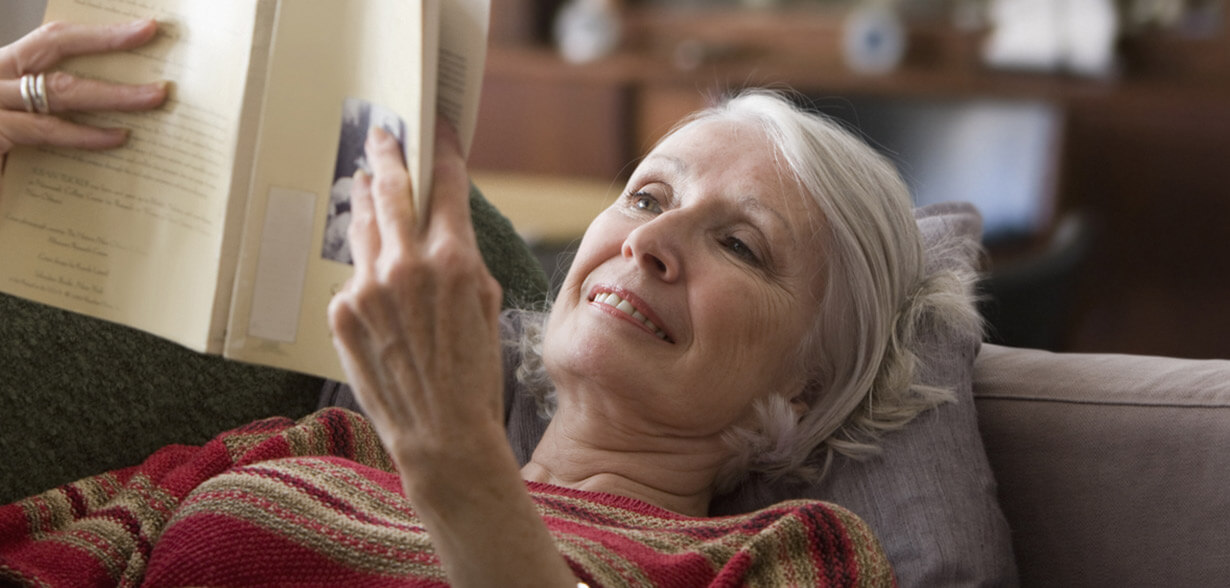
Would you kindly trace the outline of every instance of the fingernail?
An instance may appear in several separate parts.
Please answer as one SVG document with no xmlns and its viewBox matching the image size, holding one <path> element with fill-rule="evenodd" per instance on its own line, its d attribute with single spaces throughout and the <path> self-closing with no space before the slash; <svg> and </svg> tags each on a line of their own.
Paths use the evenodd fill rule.
<svg viewBox="0 0 1230 588">
<path fill-rule="evenodd" d="M 130 136 L 130 129 L 126 128 L 108 128 L 103 130 L 108 136 L 109 140 L 113 141 L 115 146 L 120 146 L 126 143 Z"/>
<path fill-rule="evenodd" d="M 136 88 L 139 93 L 140 99 L 144 101 L 150 107 L 158 106 L 168 101 L 171 97 L 171 93 L 173 86 L 170 81 L 163 81 L 148 83 Z"/>
<path fill-rule="evenodd" d="M 391 135 L 381 127 L 372 127 L 369 131 L 369 136 L 378 144 L 388 143 L 391 139 Z"/>
</svg>

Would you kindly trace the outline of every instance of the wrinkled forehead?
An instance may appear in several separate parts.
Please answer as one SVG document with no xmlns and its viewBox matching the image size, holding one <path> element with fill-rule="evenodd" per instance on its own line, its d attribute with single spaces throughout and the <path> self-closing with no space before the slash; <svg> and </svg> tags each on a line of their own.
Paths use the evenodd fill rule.
<svg viewBox="0 0 1230 588">
<path fill-rule="evenodd" d="M 680 172 L 705 173 L 724 176 L 729 182 L 741 180 L 747 184 L 739 187 L 748 195 L 767 200 L 766 204 L 784 209 L 793 215 L 802 215 L 813 225 L 820 223 L 823 216 L 817 195 L 809 193 L 790 164 L 783 147 L 767 127 L 751 119 L 720 115 L 692 121 L 677 129 L 661 141 L 643 160 L 643 164 L 674 166 Z"/>
<path fill-rule="evenodd" d="M 720 185 L 723 191 L 737 194 L 741 197 L 759 197 L 792 188 L 793 184 L 775 145 L 761 128 L 749 122 L 718 119 L 703 119 L 679 128 L 663 139 L 642 161 L 634 175 L 649 173 L 701 185 L 711 190 Z"/>
</svg>

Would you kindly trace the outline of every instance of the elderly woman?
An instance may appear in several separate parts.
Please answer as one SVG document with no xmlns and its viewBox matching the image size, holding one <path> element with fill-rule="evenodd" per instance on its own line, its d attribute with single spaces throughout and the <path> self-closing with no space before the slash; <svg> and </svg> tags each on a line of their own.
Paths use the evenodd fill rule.
<svg viewBox="0 0 1230 588">
<path fill-rule="evenodd" d="M 892 571 L 866 525 L 838 505 L 796 500 L 737 517 L 708 517 L 710 500 L 749 476 L 817 478 L 836 454 L 865 455 L 880 435 L 949 397 L 947 391 L 913 385 L 915 337 L 925 315 L 978 327 L 960 275 L 923 275 L 923 251 L 905 187 L 889 163 L 848 133 L 771 92 L 748 92 L 685 120 L 640 162 L 622 195 L 591 223 L 550 312 L 500 312 L 500 288 L 481 262 L 469 216 L 465 162 L 450 131 L 439 131 L 430 218 L 418 223 L 397 143 L 386 132 L 372 132 L 365 150 L 373 172 L 355 175 L 349 236 L 356 274 L 330 305 L 329 318 L 350 384 L 397 473 L 377 471 L 356 456 L 281 459 L 274 449 L 198 484 L 165 526 L 148 536 L 146 580 L 152 584 L 247 584 L 275 569 L 282 581 L 375 581 L 472 585 L 890 585 Z M 518 379 L 551 420 L 528 462 L 520 464 L 506 436 L 503 346 L 518 349 Z M 354 575 L 322 576 L 330 541 L 352 551 Z M 139 41 L 146 28 L 92 32 L 109 43 L 74 45 L 88 51 Z M 342 516 L 319 525 L 346 531 L 317 533 L 301 503 L 327 504 Z M 247 429 L 232 445 L 257 446 L 262 436 L 311 436 L 267 427 Z M 256 536 L 280 525 L 303 529 L 285 544 Z M 146 89 L 118 90 L 135 106 Z M 46 126 L 15 141 L 33 142 L 48 134 Z M 228 513 L 253 524 L 227 527 Z M 332 409 L 316 419 L 350 419 Z"/>
</svg>

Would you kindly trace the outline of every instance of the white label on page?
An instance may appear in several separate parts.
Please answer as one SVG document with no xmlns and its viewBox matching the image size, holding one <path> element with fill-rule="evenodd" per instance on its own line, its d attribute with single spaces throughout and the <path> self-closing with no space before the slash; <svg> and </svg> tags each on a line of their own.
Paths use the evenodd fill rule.
<svg viewBox="0 0 1230 588">
<path fill-rule="evenodd" d="M 262 232 L 247 335 L 287 343 L 295 342 L 311 243 L 316 196 L 312 193 L 275 187 L 270 189 Z"/>
</svg>

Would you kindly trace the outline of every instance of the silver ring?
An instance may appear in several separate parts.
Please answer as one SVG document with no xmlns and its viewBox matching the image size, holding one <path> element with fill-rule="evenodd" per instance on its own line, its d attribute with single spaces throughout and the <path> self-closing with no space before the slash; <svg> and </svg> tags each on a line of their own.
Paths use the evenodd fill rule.
<svg viewBox="0 0 1230 588">
<path fill-rule="evenodd" d="M 33 98 L 34 76 L 30 74 L 26 74 L 20 77 L 19 83 L 21 96 L 26 112 L 35 113 L 36 107 Z"/>
<path fill-rule="evenodd" d="M 32 93 L 32 97 L 35 108 L 40 114 L 48 114 L 51 112 L 46 91 L 46 82 L 44 73 L 39 73 L 35 79 L 34 90 Z"/>
</svg>

